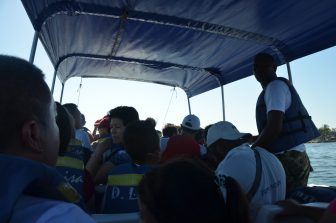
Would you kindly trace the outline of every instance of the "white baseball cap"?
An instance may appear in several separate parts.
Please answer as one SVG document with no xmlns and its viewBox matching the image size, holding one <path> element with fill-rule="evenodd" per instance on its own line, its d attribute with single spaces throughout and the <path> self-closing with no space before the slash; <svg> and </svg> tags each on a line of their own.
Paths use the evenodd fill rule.
<svg viewBox="0 0 336 223">
<path fill-rule="evenodd" d="M 209 128 L 207 135 L 207 146 L 209 146 L 216 142 L 216 141 L 220 139 L 229 140 L 237 140 L 247 136 L 251 136 L 251 134 L 249 133 L 240 133 L 236 127 L 231 123 L 226 121 L 222 121 L 214 124 Z"/>
<path fill-rule="evenodd" d="M 200 128 L 200 120 L 197 116 L 193 115 L 187 115 L 183 120 L 181 126 L 192 130 L 199 130 Z"/>
</svg>

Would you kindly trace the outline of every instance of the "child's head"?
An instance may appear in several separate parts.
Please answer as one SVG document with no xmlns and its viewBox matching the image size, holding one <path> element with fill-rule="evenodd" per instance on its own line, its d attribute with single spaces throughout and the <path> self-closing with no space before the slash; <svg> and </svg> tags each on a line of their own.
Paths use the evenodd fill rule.
<svg viewBox="0 0 336 223">
<path fill-rule="evenodd" d="M 236 223 L 247 223 L 249 222 L 247 201 L 237 182 L 233 178 L 227 177 L 219 181 L 214 172 L 209 169 L 200 161 L 189 159 L 180 159 L 168 163 L 145 174 L 139 185 L 139 199 L 140 215 L 144 223 L 148 223 L 152 222 L 161 223 L 210 222 L 215 223 L 227 222 Z"/>
<path fill-rule="evenodd" d="M 142 164 L 152 164 L 158 162 L 160 149 L 159 142 L 159 137 L 156 131 L 153 127 L 150 122 L 146 121 L 138 121 L 128 124 L 124 132 L 124 146 L 127 152 L 135 163 Z"/>
</svg>

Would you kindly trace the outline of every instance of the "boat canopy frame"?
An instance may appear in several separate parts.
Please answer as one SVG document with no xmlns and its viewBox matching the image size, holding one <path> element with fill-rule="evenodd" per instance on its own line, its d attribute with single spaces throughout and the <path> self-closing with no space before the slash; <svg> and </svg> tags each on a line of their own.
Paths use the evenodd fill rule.
<svg viewBox="0 0 336 223">
<path fill-rule="evenodd" d="M 221 88 L 223 117 L 225 121 L 224 85 L 252 75 L 252 64 L 253 56 L 261 51 L 272 54 L 279 65 L 286 64 L 289 79 L 292 83 L 292 76 L 289 62 L 293 60 L 323 50 L 336 44 L 336 10 L 336 1 L 332 0 L 290 1 L 277 1 L 259 0 L 243 1 L 218 0 L 200 1 L 186 0 L 172 3 L 164 0 L 130 1 L 118 0 L 114 1 L 82 0 L 75 1 L 53 0 L 43 1 L 21 0 L 35 30 L 29 61 L 33 63 L 38 39 L 41 41 L 55 69 L 51 90 L 53 93 L 57 76 L 62 84 L 61 99 L 62 100 L 65 84 L 68 79 L 76 76 L 86 78 L 94 77 L 133 80 L 167 85 L 183 89 L 187 96 L 189 113 L 191 113 L 190 98 L 218 87 Z"/>
</svg>

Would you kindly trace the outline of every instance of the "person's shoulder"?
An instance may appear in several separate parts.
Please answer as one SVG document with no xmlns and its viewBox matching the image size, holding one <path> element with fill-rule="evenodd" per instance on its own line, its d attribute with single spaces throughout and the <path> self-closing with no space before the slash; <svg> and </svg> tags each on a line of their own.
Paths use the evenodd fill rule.
<svg viewBox="0 0 336 223">
<path fill-rule="evenodd" d="M 21 196 L 18 201 L 14 209 L 13 214 L 11 220 L 13 222 L 36 222 L 40 223 L 47 222 L 85 222 L 95 222 L 92 218 L 76 205 L 71 203 L 61 202 L 63 201 L 51 200 L 42 198 L 38 198 L 30 196 Z"/>
<path fill-rule="evenodd" d="M 252 154 L 252 150 L 250 146 L 249 145 L 245 143 L 246 144 L 243 144 L 232 149 L 228 152 L 227 157 L 230 158 L 240 156 L 238 157 L 245 156 L 250 156 Z"/>
</svg>

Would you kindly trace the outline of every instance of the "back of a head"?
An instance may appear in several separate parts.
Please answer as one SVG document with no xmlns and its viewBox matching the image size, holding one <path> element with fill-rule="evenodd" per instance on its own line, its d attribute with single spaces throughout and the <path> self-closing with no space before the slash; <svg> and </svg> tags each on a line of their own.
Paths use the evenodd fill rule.
<svg viewBox="0 0 336 223">
<path fill-rule="evenodd" d="M 183 132 L 189 133 L 192 134 L 196 133 L 200 128 L 200 120 L 196 115 L 190 114 L 192 115 L 187 115 L 183 120 L 181 124 L 181 125 Z"/>
<path fill-rule="evenodd" d="M 171 137 L 178 134 L 178 130 L 176 126 L 173 124 L 167 123 L 162 130 L 163 136 L 164 137 Z"/>
<path fill-rule="evenodd" d="M 141 164 L 145 163 L 149 154 L 158 154 L 160 148 L 159 143 L 159 137 L 156 131 L 152 125 L 149 121 L 136 121 L 129 124 L 126 128 L 124 132 L 124 145 L 127 152 L 130 156 L 134 162 Z"/>
<path fill-rule="evenodd" d="M 254 58 L 254 64 L 257 65 L 261 66 L 266 65 L 275 65 L 276 67 L 276 63 L 272 55 L 271 55 L 267 53 L 258 53 Z"/>
<path fill-rule="evenodd" d="M 63 104 L 63 107 L 70 113 L 73 118 L 75 122 L 75 127 L 76 129 L 80 129 L 81 128 L 83 123 L 82 119 L 82 115 L 80 111 L 79 110 L 77 105 L 73 103 L 65 103 L 67 104 Z"/>
<path fill-rule="evenodd" d="M 21 129 L 24 123 L 29 120 L 37 120 L 41 123 L 46 122 L 46 118 L 49 111 L 49 107 L 51 100 L 51 95 L 48 87 L 44 80 L 44 75 L 41 70 L 24 60 L 14 57 L 0 55 L 0 136 L 0 148 L 4 149 L 11 146 L 11 144 L 20 139 Z"/>
<path fill-rule="evenodd" d="M 184 135 L 177 135 L 169 138 L 166 148 L 161 157 L 161 163 L 162 163 L 166 162 L 175 158 L 181 157 L 198 158 L 201 156 L 200 151 L 200 147 L 198 143 L 192 138 L 188 136 Z"/>
<path fill-rule="evenodd" d="M 216 178 L 214 172 L 207 168 L 204 164 L 199 161 L 184 159 L 180 159 L 166 164 L 147 173 L 143 178 L 139 185 L 139 192 L 140 204 L 144 204 L 147 209 L 158 223 L 163 223 L 208 222 L 219 223 L 223 222 L 238 223 L 248 223 L 247 217 L 241 220 L 237 217 L 232 222 L 231 214 L 237 215 L 240 214 L 239 209 L 247 209 L 247 204 L 244 206 L 235 206 L 236 210 L 232 210 L 231 203 L 226 204 L 223 196 L 220 192 L 219 188 L 215 181 Z M 229 178 L 227 187 L 233 186 Z M 235 205 L 242 205 L 241 201 L 237 200 Z M 227 202 L 232 202 L 229 197 Z M 229 208 L 233 212 L 229 214 Z"/>
<path fill-rule="evenodd" d="M 145 121 L 149 122 L 153 127 L 155 130 L 156 124 L 156 120 L 154 118 L 150 117 L 148 117 L 148 119 L 147 117 Z"/>
<path fill-rule="evenodd" d="M 73 138 L 75 134 L 75 130 L 72 122 L 71 121 L 72 118 L 68 112 L 60 103 L 56 102 L 56 107 L 57 111 L 56 122 L 58 126 L 59 130 L 60 140 L 60 147 L 59 154 L 62 155 L 65 153 L 71 138 Z"/>
<path fill-rule="evenodd" d="M 121 119 L 124 125 L 125 126 L 126 126 L 130 123 L 139 120 L 139 116 L 137 110 L 133 107 L 124 106 L 120 106 L 113 109 L 111 109 L 108 113 L 110 119 L 115 118 Z"/>
</svg>

